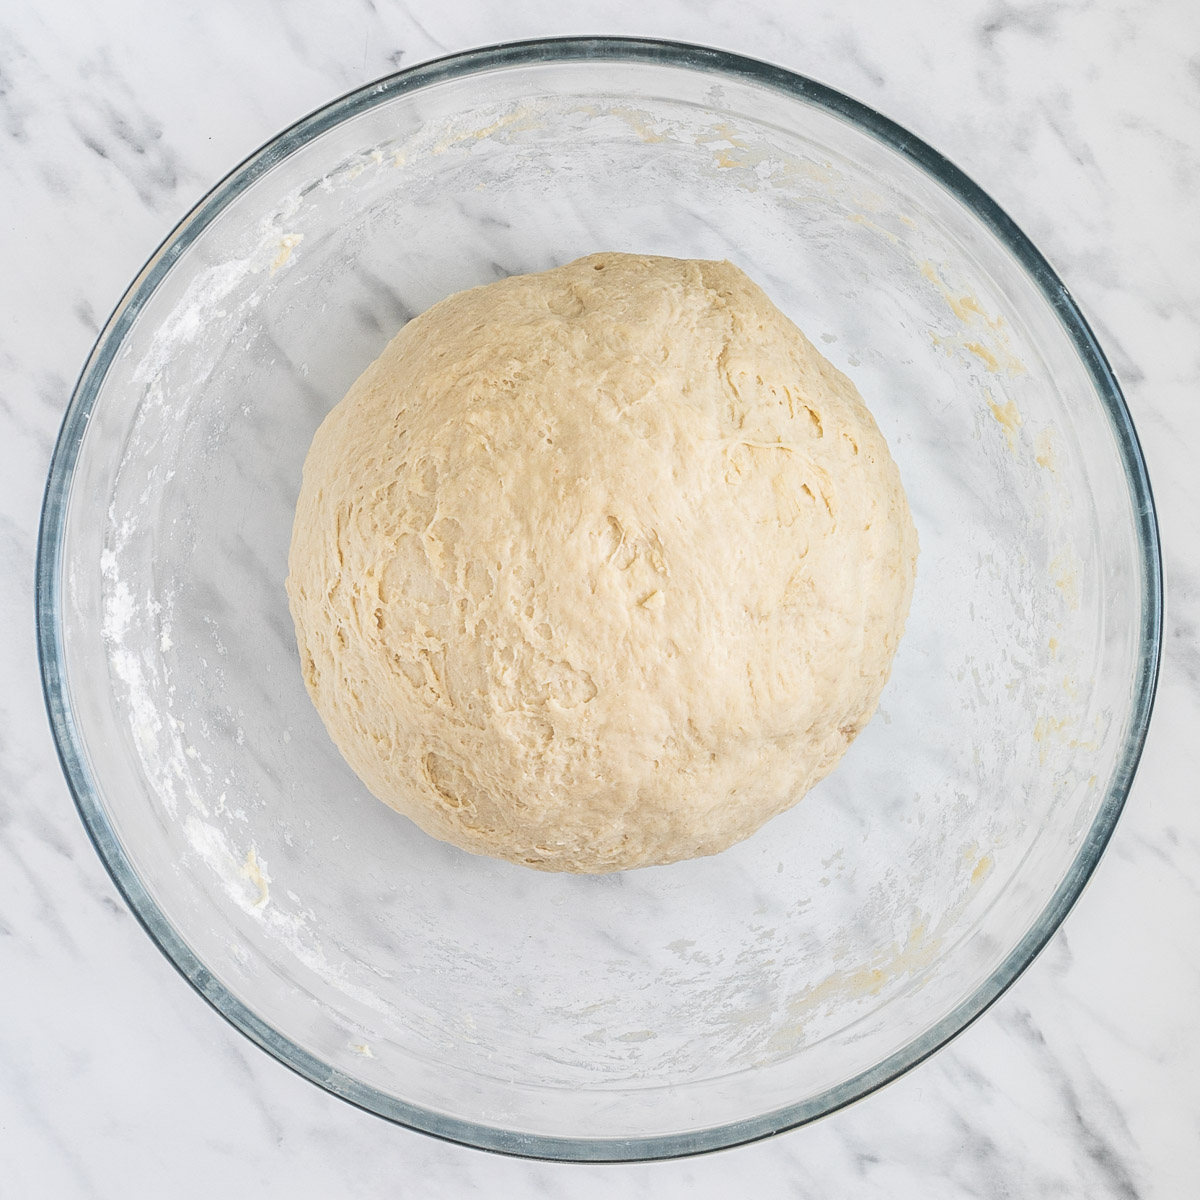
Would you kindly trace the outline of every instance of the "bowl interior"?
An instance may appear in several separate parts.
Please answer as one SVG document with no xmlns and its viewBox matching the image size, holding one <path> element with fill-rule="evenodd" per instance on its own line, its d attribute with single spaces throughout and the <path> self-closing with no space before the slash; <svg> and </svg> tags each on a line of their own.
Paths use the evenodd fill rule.
<svg viewBox="0 0 1200 1200">
<path fill-rule="evenodd" d="M 167 926 L 202 966 L 209 990 L 270 1026 L 276 1052 L 360 1103 L 430 1130 L 509 1149 L 613 1158 L 722 1144 L 833 1108 L 911 1061 L 972 1016 L 1011 977 L 1013 956 L 1060 919 L 1068 877 L 1095 858 L 1099 814 L 1122 799 L 1143 654 L 1143 548 L 1122 439 L 1059 313 L 990 225 L 927 171 L 821 101 L 693 62 L 592 56 L 570 61 L 494 60 L 362 94 L 314 119 L 221 189 L 171 243 L 95 360 L 75 405 L 91 405 L 63 491 L 58 591 L 62 694 L 94 811 Z M 550 876 L 470 856 L 428 838 L 367 794 L 329 741 L 303 687 L 282 582 L 301 465 L 315 426 L 404 321 L 452 291 L 606 249 L 730 259 L 747 270 L 865 395 L 899 462 L 923 545 L 912 617 L 879 713 L 829 780 L 746 843 L 712 859 L 600 878 Z"/>
</svg>

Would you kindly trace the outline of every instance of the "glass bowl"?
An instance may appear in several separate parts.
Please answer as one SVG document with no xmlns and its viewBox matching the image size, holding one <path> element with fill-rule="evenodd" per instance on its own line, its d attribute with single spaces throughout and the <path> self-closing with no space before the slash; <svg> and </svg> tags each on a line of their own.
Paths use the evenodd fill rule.
<svg viewBox="0 0 1200 1200">
<path fill-rule="evenodd" d="M 894 1078 L 964 1028 L 1014 980 L 1061 922 L 1102 852 L 1129 787 L 1149 718 L 1160 640 L 1160 563 L 1150 491 L 1130 417 L 1094 336 L 1050 267 L 994 203 L 928 146 L 858 103 L 781 69 L 700 47 L 621 39 L 570 39 L 486 48 L 406 70 L 339 100 L 290 128 L 231 174 L 187 216 L 138 276 L 103 331 L 68 408 L 47 487 L 38 570 L 38 623 L 46 697 L 66 774 L 99 854 L 151 936 L 200 993 L 252 1040 L 327 1090 L 399 1123 L 479 1147 L 557 1159 L 624 1160 L 686 1154 L 748 1141 L 826 1114 Z M 303 687 L 282 581 L 301 464 L 317 423 L 403 322 L 448 293 L 511 273 L 541 270 L 599 249 L 730 259 L 744 268 L 859 387 L 889 438 L 924 546 L 910 621 L 879 713 L 829 780 L 746 842 L 716 857 L 601 878 L 540 874 L 438 844 L 366 793 L 329 741 Z"/>
</svg>

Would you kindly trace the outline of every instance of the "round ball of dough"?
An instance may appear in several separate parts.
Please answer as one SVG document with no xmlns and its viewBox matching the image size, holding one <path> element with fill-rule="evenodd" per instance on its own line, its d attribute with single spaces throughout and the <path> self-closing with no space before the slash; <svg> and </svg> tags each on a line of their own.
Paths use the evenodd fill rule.
<svg viewBox="0 0 1200 1200">
<path fill-rule="evenodd" d="M 406 325 L 320 426 L 305 464 L 290 553 L 288 588 L 306 684 L 334 742 L 370 791 L 433 835 L 465 849 L 552 871 L 606 872 L 716 853 L 754 832 L 827 774 L 874 711 L 907 616 L 918 544 L 898 472 L 858 392 L 740 270 L 730 264 L 606 253 L 452 295 Z"/>
</svg>

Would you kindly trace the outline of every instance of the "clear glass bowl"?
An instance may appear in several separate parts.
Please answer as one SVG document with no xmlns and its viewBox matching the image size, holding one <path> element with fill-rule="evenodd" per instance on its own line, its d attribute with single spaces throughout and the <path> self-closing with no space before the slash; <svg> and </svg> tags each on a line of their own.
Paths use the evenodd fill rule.
<svg viewBox="0 0 1200 1200">
<path fill-rule="evenodd" d="M 1129 415 L 1094 337 L 1045 260 L 985 195 L 926 145 L 858 103 L 783 70 L 703 48 L 634 40 L 578 39 L 488 48 L 414 68 L 353 93 L 300 122 L 247 161 L 196 207 L 141 272 L 101 335 L 66 415 L 48 484 L 39 561 L 39 632 L 47 700 L 66 773 L 99 853 L 152 937 L 201 994 L 256 1043 L 331 1092 L 403 1124 L 481 1147 L 562 1159 L 639 1159 L 716 1149 L 791 1127 L 855 1100 L 919 1061 L 974 1019 L 1029 964 L 1081 890 L 1111 831 L 1129 786 L 1149 717 L 1160 639 L 1160 565 L 1150 490 Z M 316 424 L 404 321 L 452 291 L 602 249 L 730 259 L 744 267 L 861 388 L 898 459 L 924 546 L 911 618 L 880 712 L 829 780 L 750 840 L 715 858 L 609 877 L 557 877 L 471 856 L 434 841 L 365 793 L 328 739 L 302 685 L 282 581 L 301 464 Z"/>
</svg>

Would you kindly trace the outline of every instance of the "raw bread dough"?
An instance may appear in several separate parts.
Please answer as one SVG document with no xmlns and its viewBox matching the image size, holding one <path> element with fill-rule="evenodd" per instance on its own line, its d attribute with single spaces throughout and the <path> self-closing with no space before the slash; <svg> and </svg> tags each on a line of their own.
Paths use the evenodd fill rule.
<svg viewBox="0 0 1200 1200">
<path fill-rule="evenodd" d="M 897 469 L 859 394 L 743 272 L 728 263 L 601 253 L 540 274 L 514 277 L 451 296 L 406 325 L 318 429 L 305 465 L 290 553 L 288 588 L 307 688 L 335 743 L 369 790 L 433 835 L 466 849 L 547 870 L 605 872 L 715 853 L 748 836 L 827 774 L 874 712 L 907 616 L 918 544 Z"/>
</svg>

